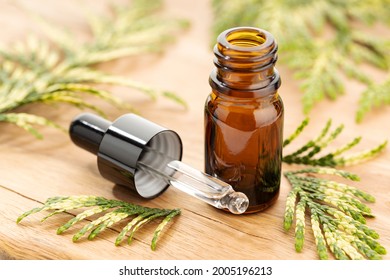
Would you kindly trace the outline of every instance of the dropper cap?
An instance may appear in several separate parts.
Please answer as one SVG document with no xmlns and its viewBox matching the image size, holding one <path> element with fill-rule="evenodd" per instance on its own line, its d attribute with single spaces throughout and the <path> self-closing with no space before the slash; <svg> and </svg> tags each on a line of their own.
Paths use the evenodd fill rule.
<svg viewBox="0 0 390 280">
<path fill-rule="evenodd" d="M 249 201 L 245 194 L 233 190 L 232 186 L 216 178 L 195 169 L 181 162 L 182 154 L 182 141 L 177 133 L 156 124 L 134 114 L 127 114 L 120 117 L 112 123 L 96 115 L 89 113 L 85 113 L 76 117 L 71 124 L 69 131 L 72 141 L 80 147 L 92 153 L 97 155 L 98 169 L 103 177 L 119 185 L 127 186 L 144 198 L 153 198 L 159 195 L 171 185 L 182 191 L 218 208 L 224 208 L 235 214 L 240 214 L 246 211 Z"/>
<path fill-rule="evenodd" d="M 169 163 L 172 159 L 177 160 L 181 160 L 182 156 L 182 143 L 178 134 L 134 114 L 127 114 L 120 117 L 112 123 L 95 114 L 87 113 L 83 113 L 75 118 L 71 124 L 69 131 L 72 141 L 78 146 L 98 156 L 97 161 L 99 171 L 103 177 L 119 185 L 123 185 L 135 191 L 141 196 L 145 198 L 153 198 L 161 194 L 169 185 L 166 181 L 151 174 L 139 170 L 137 166 L 138 161 L 142 158 L 147 162 L 153 161 L 153 165 L 157 164 L 162 167 Z M 159 154 L 164 154 L 166 157 L 153 158 L 147 151 L 151 148 Z"/>
</svg>

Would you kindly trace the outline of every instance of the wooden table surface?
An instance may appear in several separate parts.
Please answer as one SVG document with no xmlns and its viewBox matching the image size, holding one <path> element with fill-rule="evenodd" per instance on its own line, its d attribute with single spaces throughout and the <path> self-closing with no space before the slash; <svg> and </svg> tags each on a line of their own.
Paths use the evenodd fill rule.
<svg viewBox="0 0 390 280">
<path fill-rule="evenodd" d="M 290 187 L 283 177 L 280 196 L 276 204 L 264 212 L 248 215 L 235 216 L 216 209 L 172 188 L 154 200 L 143 200 L 136 197 L 130 192 L 103 179 L 98 173 L 95 156 L 74 146 L 67 135 L 54 129 L 43 128 L 44 140 L 38 141 L 27 133 L 11 125 L 0 123 L 0 259 L 221 259 L 318 259 L 311 229 L 307 227 L 303 253 L 295 253 L 293 230 L 286 233 L 282 227 L 285 199 Z M 165 13 L 189 19 L 192 27 L 180 35 L 177 42 L 168 47 L 163 55 L 147 55 L 140 57 L 122 59 L 105 66 L 106 71 L 123 75 L 160 88 L 175 91 L 189 103 L 189 109 L 185 110 L 171 101 L 161 98 L 153 103 L 144 95 L 132 90 L 115 87 L 109 88 L 116 94 L 138 108 L 143 116 L 159 124 L 177 131 L 182 138 L 184 146 L 184 156 L 183 161 L 199 169 L 203 169 L 203 104 L 209 92 L 208 76 L 213 66 L 210 45 L 212 16 L 209 1 L 194 1 L 166 0 Z M 69 214 L 58 215 L 41 224 L 39 220 L 43 215 L 33 215 L 19 225 L 15 223 L 16 218 L 25 211 L 40 205 L 50 196 L 82 195 L 102 196 L 113 199 L 119 199 L 152 207 L 181 208 L 182 212 L 162 235 L 156 251 L 151 251 L 150 246 L 153 231 L 157 224 L 152 222 L 137 233 L 132 244 L 115 247 L 113 243 L 119 231 L 118 227 L 112 227 L 93 241 L 84 240 L 73 244 L 71 238 L 80 225 L 62 235 L 55 235 L 56 228 L 70 218 Z M 362 142 L 356 150 L 372 147 L 389 138 L 390 109 L 385 108 L 368 115 L 362 124 L 355 124 L 354 117 L 360 93 L 364 88 L 357 82 L 347 81 L 345 94 L 335 102 L 325 101 L 317 106 L 310 115 L 311 124 L 289 149 L 293 149 L 317 134 L 328 119 L 333 118 L 335 124 L 345 123 L 346 129 L 334 144 L 340 145 L 359 135 L 363 136 Z M 0 1 L 0 42 L 7 43 L 21 38 L 29 32 L 38 31 L 21 7 L 31 9 L 47 17 L 55 23 L 67 25 L 78 32 L 84 32 L 82 17 L 76 1 L 25 0 L 21 1 Z M 377 202 L 370 205 L 377 218 L 369 219 L 368 225 L 380 233 L 380 242 L 390 251 L 390 153 L 388 148 L 381 156 L 370 162 L 346 169 L 360 174 L 361 182 L 353 184 L 377 197 Z M 280 92 L 285 104 L 285 135 L 291 133 L 303 118 L 298 82 L 293 77 L 293 72 L 281 65 L 276 65 L 282 76 L 283 83 Z M 54 119 L 66 127 L 80 111 L 65 105 L 56 107 L 37 105 L 28 108 L 28 112 L 40 114 Z M 97 101 L 112 119 L 127 112 Z M 362 66 L 367 71 L 375 72 L 378 81 L 383 80 L 384 74 Z M 95 8 L 94 1 L 85 1 L 88 6 Z M 284 165 L 284 170 L 295 167 Z M 387 254 L 384 259 L 390 258 Z"/>
</svg>

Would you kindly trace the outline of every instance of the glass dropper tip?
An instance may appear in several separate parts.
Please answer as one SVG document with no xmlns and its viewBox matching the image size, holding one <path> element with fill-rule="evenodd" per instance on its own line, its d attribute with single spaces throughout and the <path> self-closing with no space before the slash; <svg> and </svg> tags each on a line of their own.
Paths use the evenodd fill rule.
<svg viewBox="0 0 390 280">
<path fill-rule="evenodd" d="M 158 169 L 155 165 L 156 163 L 157 154 L 153 152 L 154 158 L 150 165 L 140 160 L 137 164 L 138 168 L 142 171 L 162 179 L 174 187 L 213 206 L 220 209 L 226 209 L 235 214 L 241 214 L 245 212 L 249 205 L 249 198 L 243 193 L 234 191 L 233 187 L 217 178 L 204 173 L 189 166 L 180 161 L 174 160 L 168 163 L 165 167 L 160 165 Z"/>
<path fill-rule="evenodd" d="M 232 191 L 232 192 L 225 196 L 221 201 L 221 203 L 223 207 L 228 209 L 231 213 L 236 214 L 240 214 L 244 213 L 247 209 L 249 205 L 249 201 L 246 195 L 240 192 L 238 192 Z"/>
</svg>

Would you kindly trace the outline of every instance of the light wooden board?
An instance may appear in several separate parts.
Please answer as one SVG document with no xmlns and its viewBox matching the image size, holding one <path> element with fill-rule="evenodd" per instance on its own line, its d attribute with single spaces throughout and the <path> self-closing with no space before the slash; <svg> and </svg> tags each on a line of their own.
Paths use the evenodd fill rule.
<svg viewBox="0 0 390 280">
<path fill-rule="evenodd" d="M 235 216 L 213 208 L 172 188 L 154 200 L 143 200 L 136 197 L 130 192 L 103 179 L 97 171 L 95 156 L 74 146 L 67 135 L 52 129 L 43 129 L 45 140 L 38 141 L 28 134 L 10 125 L 0 123 L 0 259 L 317 259 L 311 228 L 307 227 L 305 245 L 302 253 L 295 253 L 293 231 L 284 232 L 282 226 L 285 198 L 291 187 L 283 177 L 280 196 L 276 204 L 264 212 L 250 215 Z M 163 55 L 148 55 L 141 57 L 123 59 L 105 66 L 105 70 L 123 75 L 165 89 L 177 92 L 189 103 L 189 110 L 184 110 L 173 102 L 160 98 L 155 103 L 136 91 L 115 87 L 110 89 L 139 109 L 143 116 L 178 132 L 182 138 L 184 146 L 184 156 L 183 161 L 199 169 L 203 169 L 203 104 L 209 92 L 208 76 L 213 66 L 210 45 L 211 10 L 208 1 L 190 1 L 168 0 L 166 6 L 165 13 L 186 18 L 191 21 L 191 28 L 181 34 L 176 43 L 170 46 Z M 15 220 L 22 212 L 38 206 L 51 196 L 79 194 L 96 195 L 132 202 L 151 207 L 182 208 L 182 215 L 175 219 L 161 237 L 156 251 L 149 250 L 153 231 L 157 224 L 153 222 L 140 230 L 132 244 L 115 247 L 113 243 L 120 229 L 117 225 L 92 241 L 83 240 L 72 244 L 72 236 L 80 226 L 59 236 L 55 234 L 57 227 L 73 216 L 68 214 L 58 215 L 41 224 L 39 220 L 44 214 L 33 215 L 17 226 Z M 311 115 L 311 124 L 303 134 L 287 151 L 302 144 L 319 132 L 329 118 L 333 118 L 336 124 L 344 123 L 346 127 L 344 133 L 335 141 L 335 145 L 340 145 L 359 135 L 365 136 L 359 149 L 369 148 L 390 137 L 389 128 L 390 112 L 388 108 L 369 115 L 363 124 L 358 125 L 353 121 L 359 95 L 363 88 L 360 84 L 348 80 L 346 88 L 347 93 L 335 102 L 326 101 L 317 106 Z M 20 7 L 28 7 L 58 23 L 83 31 L 81 14 L 75 1 L 39 1 L 16 1 L 17 5 L 5 0 L 0 13 L 0 37 L 2 42 L 8 42 L 22 37 L 31 30 L 39 31 L 28 19 Z M 368 225 L 379 232 L 382 244 L 390 251 L 390 153 L 387 151 L 374 161 L 347 169 L 359 174 L 362 181 L 353 184 L 377 197 L 377 202 L 370 205 L 377 218 L 368 220 Z M 303 118 L 298 84 L 290 70 L 278 64 L 283 82 L 280 92 L 285 104 L 285 135 L 291 133 Z M 81 111 L 65 106 L 51 108 L 41 105 L 28 108 L 29 112 L 53 118 L 65 126 Z M 126 112 L 98 102 L 113 120 Z M 87 6 L 96 8 L 91 1 L 86 1 Z M 378 80 L 383 78 L 383 73 L 377 73 Z M 284 170 L 297 168 L 285 165 Z"/>
</svg>

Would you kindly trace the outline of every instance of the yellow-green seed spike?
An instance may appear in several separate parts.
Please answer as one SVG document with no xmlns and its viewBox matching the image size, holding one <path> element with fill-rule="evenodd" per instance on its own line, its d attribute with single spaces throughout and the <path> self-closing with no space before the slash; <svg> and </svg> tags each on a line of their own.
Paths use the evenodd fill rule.
<svg viewBox="0 0 390 280">
<path fill-rule="evenodd" d="M 283 148 L 284 147 L 291 143 L 295 138 L 299 136 L 304 129 L 309 123 L 309 119 L 310 120 L 307 116 L 307 118 L 305 118 L 297 128 L 288 138 L 284 140 L 283 144 Z"/>
<path fill-rule="evenodd" d="M 373 148 L 347 156 L 337 159 L 337 165 L 340 166 L 349 166 L 364 162 L 369 160 L 375 157 L 381 153 L 382 152 L 383 152 L 387 145 L 388 141 L 387 140 Z"/>
<path fill-rule="evenodd" d="M 119 246 L 122 241 L 127 233 L 130 231 L 133 226 L 134 226 L 143 219 L 143 216 L 141 215 L 139 215 L 126 225 L 122 230 L 116 239 L 115 244 L 117 246 Z"/>
<path fill-rule="evenodd" d="M 162 231 L 167 224 L 176 216 L 181 214 L 181 210 L 179 209 L 175 209 L 167 216 L 166 217 L 155 230 L 151 244 L 151 249 L 154 251 L 156 248 L 158 239 Z"/>
<path fill-rule="evenodd" d="M 73 236 L 72 240 L 75 242 L 77 241 L 89 231 L 93 229 L 94 227 L 99 225 L 106 220 L 110 218 L 111 214 L 112 213 L 108 213 L 103 216 L 93 221 L 86 225 Z"/>
<path fill-rule="evenodd" d="M 128 244 L 131 244 L 133 237 L 136 231 L 145 224 L 157 217 L 165 216 L 166 214 L 165 212 L 161 212 L 156 209 L 151 209 L 151 210 L 146 212 L 141 215 L 142 219 L 135 225 L 134 226 L 130 232 L 130 234 L 128 238 Z"/>
<path fill-rule="evenodd" d="M 326 241 L 331 251 L 334 255 L 336 259 L 342 260 L 346 260 L 350 259 L 348 257 L 345 253 L 340 247 L 337 241 L 337 237 L 327 224 L 324 224 L 323 227 L 324 232 Z"/>
<path fill-rule="evenodd" d="M 42 217 L 41 222 L 43 222 L 47 220 L 49 218 L 55 215 L 65 212 L 67 209 L 62 209 L 54 211 L 47 215 L 43 218 Z"/>
<path fill-rule="evenodd" d="M 85 219 L 86 218 L 99 213 L 106 211 L 109 208 L 107 207 L 98 206 L 91 209 L 86 210 L 83 212 L 79 214 L 57 229 L 57 234 L 61 234 L 75 224 L 80 221 Z"/>
<path fill-rule="evenodd" d="M 295 189 L 291 190 L 287 197 L 285 210 L 284 219 L 284 229 L 287 231 L 291 228 L 293 220 L 293 215 L 294 217 L 296 198 L 297 191 L 298 190 Z"/>
<path fill-rule="evenodd" d="M 363 137 L 356 137 L 350 142 L 339 148 L 333 152 L 331 153 L 334 157 L 338 156 L 348 150 L 349 150 L 358 144 L 359 144 L 362 138 Z"/>
<path fill-rule="evenodd" d="M 377 252 L 373 250 L 366 244 L 360 240 L 358 238 L 356 241 L 356 239 L 351 242 L 352 246 L 353 245 L 357 248 L 358 248 L 360 252 L 365 255 L 368 259 L 373 260 L 378 260 L 382 259 L 381 255 L 377 253 Z"/>
<path fill-rule="evenodd" d="M 311 217 L 311 222 L 312 226 L 313 234 L 315 238 L 315 242 L 317 247 L 317 252 L 321 260 L 326 260 L 328 259 L 328 255 L 326 246 L 326 242 L 321 230 L 319 222 L 318 215 L 313 211 L 312 210 Z"/>
<path fill-rule="evenodd" d="M 16 222 L 17 224 L 19 223 L 26 217 L 39 212 L 44 210 L 45 208 L 45 206 L 41 207 L 39 207 L 31 209 L 31 210 L 24 213 L 17 218 Z"/>
<path fill-rule="evenodd" d="M 360 233 L 356 234 L 356 235 L 359 239 L 365 243 L 372 249 L 378 253 L 378 254 L 383 255 L 387 254 L 387 251 L 378 241 L 371 237 Z"/>
<path fill-rule="evenodd" d="M 297 252 L 301 252 L 303 247 L 305 230 L 305 215 L 306 203 L 304 199 L 301 199 L 298 203 L 296 209 L 296 217 L 295 238 L 295 248 Z"/>
<path fill-rule="evenodd" d="M 124 213 L 120 211 L 114 211 L 109 214 L 111 214 L 109 218 L 100 224 L 89 234 L 88 238 L 89 240 L 93 240 L 97 235 L 107 228 L 120 221 L 126 218 L 129 215 L 126 213 Z"/>
</svg>

